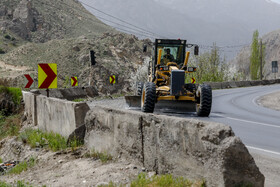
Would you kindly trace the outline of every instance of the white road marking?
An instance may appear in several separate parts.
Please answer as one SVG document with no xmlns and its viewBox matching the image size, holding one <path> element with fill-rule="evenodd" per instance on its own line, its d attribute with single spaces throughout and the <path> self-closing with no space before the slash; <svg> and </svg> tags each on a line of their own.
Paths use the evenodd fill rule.
<svg viewBox="0 0 280 187">
<path fill-rule="evenodd" d="M 212 114 L 220 117 L 222 117 L 233 120 L 238 121 L 249 123 L 254 124 L 265 126 L 269 127 L 280 128 L 280 126 L 269 124 L 257 122 L 245 120 L 235 118 L 223 116 L 223 115 L 216 114 Z"/>
<path fill-rule="evenodd" d="M 277 152 L 263 149 L 259 148 L 246 145 L 246 146 L 248 149 L 252 149 L 264 152 L 277 155 L 280 155 L 280 152 Z"/>
</svg>

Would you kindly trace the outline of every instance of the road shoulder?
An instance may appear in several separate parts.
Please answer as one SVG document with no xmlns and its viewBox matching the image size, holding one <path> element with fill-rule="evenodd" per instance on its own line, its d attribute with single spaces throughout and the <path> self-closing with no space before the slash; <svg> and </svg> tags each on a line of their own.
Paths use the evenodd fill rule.
<svg viewBox="0 0 280 187">
<path fill-rule="evenodd" d="M 259 98 L 257 103 L 264 107 L 279 111 L 280 111 L 280 91 L 272 93 L 271 94 L 265 95 Z"/>
</svg>

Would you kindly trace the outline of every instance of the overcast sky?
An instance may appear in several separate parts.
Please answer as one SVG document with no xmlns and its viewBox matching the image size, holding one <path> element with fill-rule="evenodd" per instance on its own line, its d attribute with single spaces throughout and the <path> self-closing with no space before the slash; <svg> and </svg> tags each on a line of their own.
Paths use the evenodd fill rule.
<svg viewBox="0 0 280 187">
<path fill-rule="evenodd" d="M 280 4 L 280 0 L 270 0 L 276 2 Z"/>
</svg>

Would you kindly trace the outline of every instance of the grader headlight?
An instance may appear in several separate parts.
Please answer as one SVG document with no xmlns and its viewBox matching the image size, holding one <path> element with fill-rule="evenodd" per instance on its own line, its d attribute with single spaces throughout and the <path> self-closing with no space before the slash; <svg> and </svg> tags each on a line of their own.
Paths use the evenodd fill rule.
<svg viewBox="0 0 280 187">
<path fill-rule="evenodd" d="M 188 72 L 196 72 L 196 67 L 188 67 Z"/>
</svg>

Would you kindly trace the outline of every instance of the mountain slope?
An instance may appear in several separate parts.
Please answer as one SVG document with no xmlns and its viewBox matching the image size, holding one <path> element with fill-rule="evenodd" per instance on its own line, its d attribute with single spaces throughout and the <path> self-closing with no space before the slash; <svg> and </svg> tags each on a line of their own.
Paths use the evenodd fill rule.
<svg viewBox="0 0 280 187">
<path fill-rule="evenodd" d="M 41 0 L 34 0 L 30 1 L 26 0 L 0 0 L 0 27 L 3 32 L 11 32 L 26 40 L 37 42 L 45 42 L 54 39 L 59 39 L 75 37 L 82 35 L 99 35 L 107 31 L 114 32 L 114 30 L 100 21 L 94 16 L 88 13 L 81 4 L 74 0 L 64 0 L 60 1 L 52 0 L 45 1 Z"/>
<path fill-rule="evenodd" d="M 126 93 L 132 91 L 131 84 L 134 73 L 143 62 L 146 55 L 142 50 L 143 43 L 148 41 L 141 41 L 134 36 L 122 33 L 103 23 L 94 16 L 85 10 L 81 4 L 75 0 L 52 0 L 48 1 L 38 0 L 26 1 L 28 0 L 1 0 L 0 21 L 0 46 L 5 50 L 5 54 L 0 54 L 0 77 L 12 78 L 14 86 L 24 86 L 24 76 L 22 75 L 27 73 L 37 77 L 37 73 L 38 63 L 56 63 L 58 68 L 58 86 L 62 87 L 69 77 L 73 76 L 77 76 L 79 86 L 91 85 L 95 87 L 99 94 L 111 94 L 123 92 Z M 90 50 L 94 50 L 97 64 L 91 67 L 90 56 Z M 110 85 L 109 78 L 112 74 L 118 77 L 118 83 L 114 85 Z"/>
<path fill-rule="evenodd" d="M 185 38 L 192 42 L 197 42 L 206 45 L 211 45 L 215 42 L 219 45 L 236 45 L 250 42 L 253 31 L 259 28 L 260 34 L 265 33 L 278 28 L 280 21 L 280 5 L 263 0 L 213 0 L 167 0 L 145 0 L 141 1 L 133 0 L 108 0 L 104 1 L 92 0 L 80 0 L 82 1 L 94 6 L 94 7 L 145 28 L 164 36 L 174 38 Z M 89 10 L 95 14 L 99 13 L 85 6 Z M 106 15 L 98 14 L 102 16 Z"/>
</svg>

